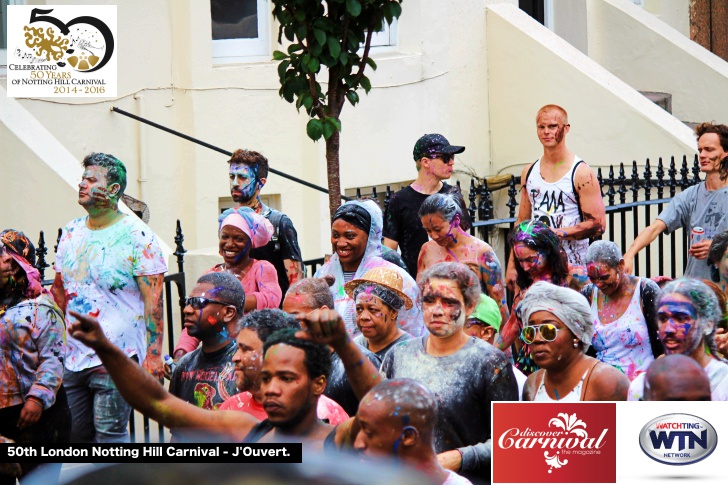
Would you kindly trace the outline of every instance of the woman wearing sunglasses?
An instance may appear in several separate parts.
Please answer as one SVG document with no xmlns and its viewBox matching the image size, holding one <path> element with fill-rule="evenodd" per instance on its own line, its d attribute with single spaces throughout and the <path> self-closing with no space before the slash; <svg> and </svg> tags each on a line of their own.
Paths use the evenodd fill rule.
<svg viewBox="0 0 728 485">
<path fill-rule="evenodd" d="M 35 248 L 23 233 L 15 230 L 7 230 L 0 233 L 0 382 L 2 386 L 0 393 L 0 443 L 68 443 L 70 439 L 71 417 L 62 383 L 66 348 L 64 317 L 47 290 L 42 287 L 38 271 L 32 266 L 35 262 Z M 46 470 L 48 480 L 55 483 L 60 473 L 62 464 L 8 463 L 0 465 L 0 483 L 15 483 L 15 477 L 19 477 L 40 465 Z"/>
<path fill-rule="evenodd" d="M 545 282 L 538 282 L 531 286 L 516 310 L 524 324 L 520 339 L 530 346 L 532 358 L 540 369 L 528 376 L 523 395 L 523 401 L 626 401 L 630 381 L 621 371 L 584 354 L 592 340 L 594 329 L 593 318 L 589 307 L 584 297 L 575 291 Z"/>
<path fill-rule="evenodd" d="M 569 264 L 565 253 L 556 234 L 543 222 L 533 220 L 522 222 L 510 233 L 509 244 L 513 249 L 517 274 L 513 308 L 521 301 L 535 282 L 544 281 L 563 287 L 570 287 L 578 291 L 588 280 L 585 269 L 581 266 Z M 524 373 L 528 375 L 537 369 L 528 348 L 519 337 L 523 324 L 513 312 L 503 326 L 496 342 L 497 347 L 504 351 L 515 344 L 516 349 L 515 364 Z"/>
<path fill-rule="evenodd" d="M 247 207 L 227 209 L 219 217 L 219 252 L 224 262 L 209 269 L 206 273 L 219 272 L 227 272 L 235 275 L 242 285 L 245 293 L 245 312 L 267 308 L 279 308 L 282 296 L 275 267 L 268 261 L 253 259 L 250 255 L 251 249 L 264 246 L 269 242 L 273 233 L 273 227 L 267 219 Z M 198 347 L 199 340 L 188 335 L 186 328 L 182 333 L 174 351 L 175 360 Z"/>
</svg>

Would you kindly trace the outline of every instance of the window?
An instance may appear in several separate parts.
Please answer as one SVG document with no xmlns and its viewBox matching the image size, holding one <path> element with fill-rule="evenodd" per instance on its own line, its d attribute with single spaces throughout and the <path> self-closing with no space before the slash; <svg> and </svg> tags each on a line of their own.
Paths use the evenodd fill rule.
<svg viewBox="0 0 728 485">
<path fill-rule="evenodd" d="M 212 32 L 212 53 L 215 63 L 229 63 L 260 60 L 270 60 L 270 24 L 272 17 L 268 0 L 210 0 Z"/>
<path fill-rule="evenodd" d="M 391 25 L 384 22 L 383 30 L 373 33 L 372 38 L 371 47 L 376 47 L 397 46 L 397 19 L 394 19 Z"/>
</svg>

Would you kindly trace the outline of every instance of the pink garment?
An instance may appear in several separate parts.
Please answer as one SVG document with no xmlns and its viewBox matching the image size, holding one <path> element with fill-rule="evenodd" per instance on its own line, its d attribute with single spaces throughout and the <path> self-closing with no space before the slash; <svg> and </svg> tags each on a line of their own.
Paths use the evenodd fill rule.
<svg viewBox="0 0 728 485">
<path fill-rule="evenodd" d="M 255 296 L 257 301 L 256 310 L 267 308 L 278 308 L 282 299 L 282 292 L 278 283 L 277 273 L 274 266 L 268 261 L 251 259 L 253 262 L 248 271 L 240 281 L 243 287 L 246 297 L 251 295 Z M 196 349 L 200 343 L 199 339 L 189 336 L 186 329 L 184 329 L 174 350 L 174 354 L 179 350 L 183 350 L 188 353 Z M 223 264 L 219 264 L 208 270 L 205 274 L 225 271 Z"/>
<path fill-rule="evenodd" d="M 245 412 L 262 421 L 268 418 L 267 414 L 263 406 L 254 399 L 251 393 L 246 391 L 235 395 L 229 398 L 222 403 L 218 409 L 221 411 L 225 410 L 240 411 Z M 317 415 L 320 420 L 328 421 L 328 423 L 335 426 L 349 419 L 349 416 L 339 404 L 322 394 L 319 398 L 317 408 Z"/>
</svg>

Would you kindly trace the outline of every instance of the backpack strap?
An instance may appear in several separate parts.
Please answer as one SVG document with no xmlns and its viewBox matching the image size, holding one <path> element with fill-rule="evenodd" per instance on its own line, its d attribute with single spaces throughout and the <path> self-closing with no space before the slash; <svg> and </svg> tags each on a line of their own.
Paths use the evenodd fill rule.
<svg viewBox="0 0 728 485">
<path fill-rule="evenodd" d="M 274 232 L 271 237 L 271 241 L 274 242 L 274 251 L 279 252 L 281 247 L 279 239 L 280 231 L 280 224 L 284 214 L 281 212 L 270 208 L 270 215 L 269 220 L 274 228 Z"/>
</svg>

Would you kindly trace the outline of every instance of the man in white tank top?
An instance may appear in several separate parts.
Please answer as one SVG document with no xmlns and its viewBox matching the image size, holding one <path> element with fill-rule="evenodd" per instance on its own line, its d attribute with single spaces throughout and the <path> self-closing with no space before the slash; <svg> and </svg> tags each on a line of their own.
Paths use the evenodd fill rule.
<svg viewBox="0 0 728 485">
<path fill-rule="evenodd" d="M 537 219 L 547 224 L 559 237 L 571 264 L 582 264 L 582 258 L 586 253 L 589 238 L 600 235 L 605 230 L 605 210 L 598 181 L 594 173 L 587 164 L 568 150 L 566 146 L 565 137 L 570 129 L 567 112 L 557 105 L 546 105 L 537 112 L 537 135 L 543 147 L 543 155 L 535 162 L 524 168 L 521 177 L 522 190 L 517 225 L 524 220 Z M 516 275 L 514 263 L 515 258 L 510 257 L 507 271 L 507 285 L 513 289 Z"/>
</svg>

